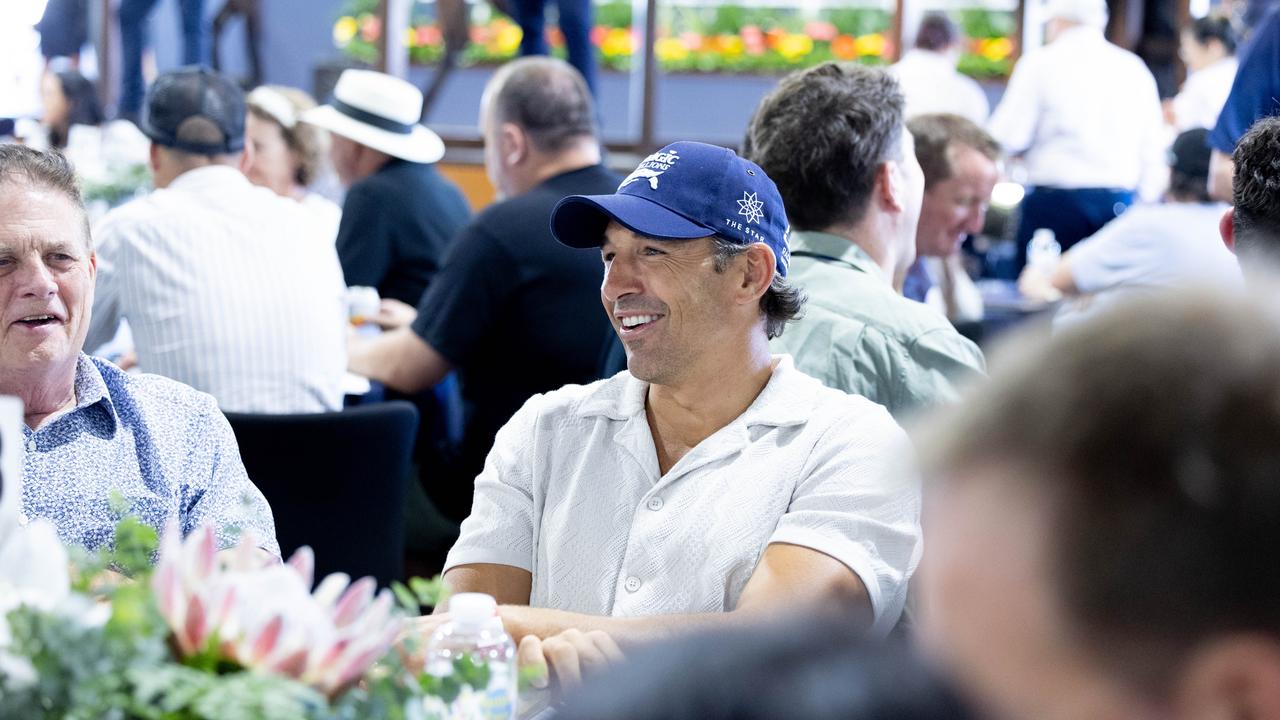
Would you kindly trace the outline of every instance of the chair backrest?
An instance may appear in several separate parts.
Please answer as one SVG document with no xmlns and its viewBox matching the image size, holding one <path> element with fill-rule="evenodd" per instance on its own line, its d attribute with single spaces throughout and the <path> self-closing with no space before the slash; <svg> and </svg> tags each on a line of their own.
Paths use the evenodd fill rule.
<svg viewBox="0 0 1280 720">
<path fill-rule="evenodd" d="M 296 415 L 226 414 L 236 436 L 247 473 L 271 504 L 281 551 L 286 559 L 298 547 L 309 544 L 315 553 L 317 580 L 330 572 L 343 571 L 356 578 L 371 574 L 382 587 L 403 576 L 404 510 L 418 420 L 417 410 L 408 402 L 395 401 L 351 408 L 338 412 Z"/>
</svg>

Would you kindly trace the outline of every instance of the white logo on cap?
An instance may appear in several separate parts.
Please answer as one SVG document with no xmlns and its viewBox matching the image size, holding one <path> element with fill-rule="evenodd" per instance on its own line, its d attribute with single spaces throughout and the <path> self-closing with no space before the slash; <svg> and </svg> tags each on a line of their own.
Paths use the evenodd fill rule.
<svg viewBox="0 0 1280 720">
<path fill-rule="evenodd" d="M 759 223 L 763 218 L 763 202 L 757 199 L 757 193 L 748 193 L 744 191 L 744 195 L 743 199 L 737 201 L 740 207 L 738 214 L 746 217 L 748 223 L 754 222 Z"/>
<path fill-rule="evenodd" d="M 675 150 L 668 152 L 659 152 L 649 156 L 619 185 L 618 191 L 632 182 L 646 180 L 654 192 L 658 189 L 659 176 L 672 167 L 680 158 Z"/>
</svg>

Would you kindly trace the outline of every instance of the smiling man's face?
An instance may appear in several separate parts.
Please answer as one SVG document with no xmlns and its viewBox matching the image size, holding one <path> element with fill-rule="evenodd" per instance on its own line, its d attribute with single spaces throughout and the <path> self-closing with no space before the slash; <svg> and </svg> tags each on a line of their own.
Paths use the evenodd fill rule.
<svg viewBox="0 0 1280 720">
<path fill-rule="evenodd" d="M 0 372 L 6 373 L 74 368 L 89 328 L 97 261 L 89 246 L 82 212 L 66 195 L 52 189 L 15 182 L 4 182 L 0 184 L 0 358 Z"/>
<path fill-rule="evenodd" d="M 659 240 L 639 235 L 612 221 L 607 228 L 601 252 L 604 265 L 604 279 L 601 293 L 603 305 L 626 350 L 629 370 L 636 378 L 660 385 L 673 385 L 715 351 L 728 322 L 730 280 L 726 274 L 716 272 L 713 241 L 710 237 L 681 241 Z"/>
</svg>

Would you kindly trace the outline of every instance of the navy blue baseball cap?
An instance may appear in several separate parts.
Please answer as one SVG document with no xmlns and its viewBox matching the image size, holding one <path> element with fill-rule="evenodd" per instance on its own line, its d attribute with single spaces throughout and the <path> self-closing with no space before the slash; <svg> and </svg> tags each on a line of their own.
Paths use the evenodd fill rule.
<svg viewBox="0 0 1280 720">
<path fill-rule="evenodd" d="M 781 197 L 774 183 L 759 166 L 722 147 L 693 142 L 675 142 L 648 157 L 624 180 L 613 195 L 569 196 L 558 202 L 551 215 L 551 231 L 562 244 L 578 248 L 601 247 L 609 220 L 614 220 L 637 234 L 662 240 L 688 240 L 715 235 L 742 246 L 761 241 L 775 252 L 777 272 L 785 277 L 789 261 L 789 227 Z"/>
<path fill-rule="evenodd" d="M 201 66 L 185 66 L 158 76 L 148 91 L 139 127 L 148 138 L 160 145 L 198 154 L 216 155 L 237 153 L 243 149 L 244 141 L 246 106 L 244 94 L 237 84 L 225 75 Z M 212 143 L 189 142 L 179 139 L 179 131 L 183 123 L 192 118 L 201 118 L 216 126 L 221 137 L 220 141 Z"/>
</svg>

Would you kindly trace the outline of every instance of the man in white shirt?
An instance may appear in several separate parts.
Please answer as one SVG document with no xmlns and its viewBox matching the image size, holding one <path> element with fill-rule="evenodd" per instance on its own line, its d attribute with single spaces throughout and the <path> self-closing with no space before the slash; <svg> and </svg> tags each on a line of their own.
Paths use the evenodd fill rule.
<svg viewBox="0 0 1280 720">
<path fill-rule="evenodd" d="M 1173 126 L 1180 132 L 1196 128 L 1213 128 L 1230 92 L 1238 67 L 1235 55 L 1236 41 L 1235 32 L 1228 18 L 1217 16 L 1207 16 L 1196 20 L 1182 34 L 1179 54 L 1187 66 L 1188 75 L 1178 95 L 1169 102 L 1169 112 Z"/>
<path fill-rule="evenodd" d="M 628 354 L 628 371 L 589 386 L 571 386 L 531 399 L 499 433 L 483 472 L 476 481 L 474 506 L 446 563 L 444 581 L 451 590 L 489 592 L 503 604 L 500 615 L 526 658 L 542 653 L 541 638 L 572 631 L 603 631 L 625 647 L 696 627 L 736 624 L 810 602 L 826 602 L 881 634 L 888 631 L 901 614 L 907 585 L 920 553 L 918 488 L 905 462 L 906 438 L 882 406 L 830 389 L 795 369 L 789 356 L 771 356 L 768 342 L 802 306 L 802 296 L 786 282 L 789 230 L 780 195 L 762 169 L 723 148 L 679 141 L 648 157 L 612 195 L 571 196 L 559 202 L 551 218 L 556 239 L 572 247 L 600 247 L 605 275 L 600 298 Z M 600 649 L 586 649 L 583 661 L 601 658 Z"/>
<path fill-rule="evenodd" d="M 202 68 L 183 68 L 160 76 L 150 91 L 141 127 L 152 141 L 149 159 L 157 191 L 108 214 L 96 230 L 97 288 L 86 348 L 97 348 L 114 335 L 122 319 L 129 323 L 141 369 L 180 381 L 214 396 L 223 411 L 262 413 L 316 412 L 341 409 L 346 337 L 345 287 L 329 227 L 305 206 L 250 183 L 240 170 L 250 151 L 244 144 L 245 103 L 241 90 L 227 78 Z"/>
<path fill-rule="evenodd" d="M 922 20 L 915 39 L 915 47 L 905 53 L 901 60 L 888 69 L 897 80 L 906 100 L 905 116 L 908 120 L 918 115 L 936 113 L 955 114 L 982 125 L 987 121 L 990 110 L 989 102 L 985 93 L 975 80 L 956 71 L 962 38 L 956 25 L 943 13 L 931 13 Z"/>
<path fill-rule="evenodd" d="M 1164 158 L 1165 139 L 1162 112 L 1154 78 L 1140 58 L 1106 41 L 1103 32 L 1107 19 L 1106 0 L 1051 0 L 1046 8 L 1048 45 L 1026 55 L 1016 65 L 1003 98 L 987 127 L 1009 155 L 1024 157 L 1030 188 L 1023 201 L 1017 237 L 1019 270 L 1025 262 L 1026 245 L 1036 229 L 1052 229 L 1063 250 L 1088 237 L 1131 205 L 1138 193 L 1145 200 L 1158 201 L 1167 179 Z"/>
</svg>

